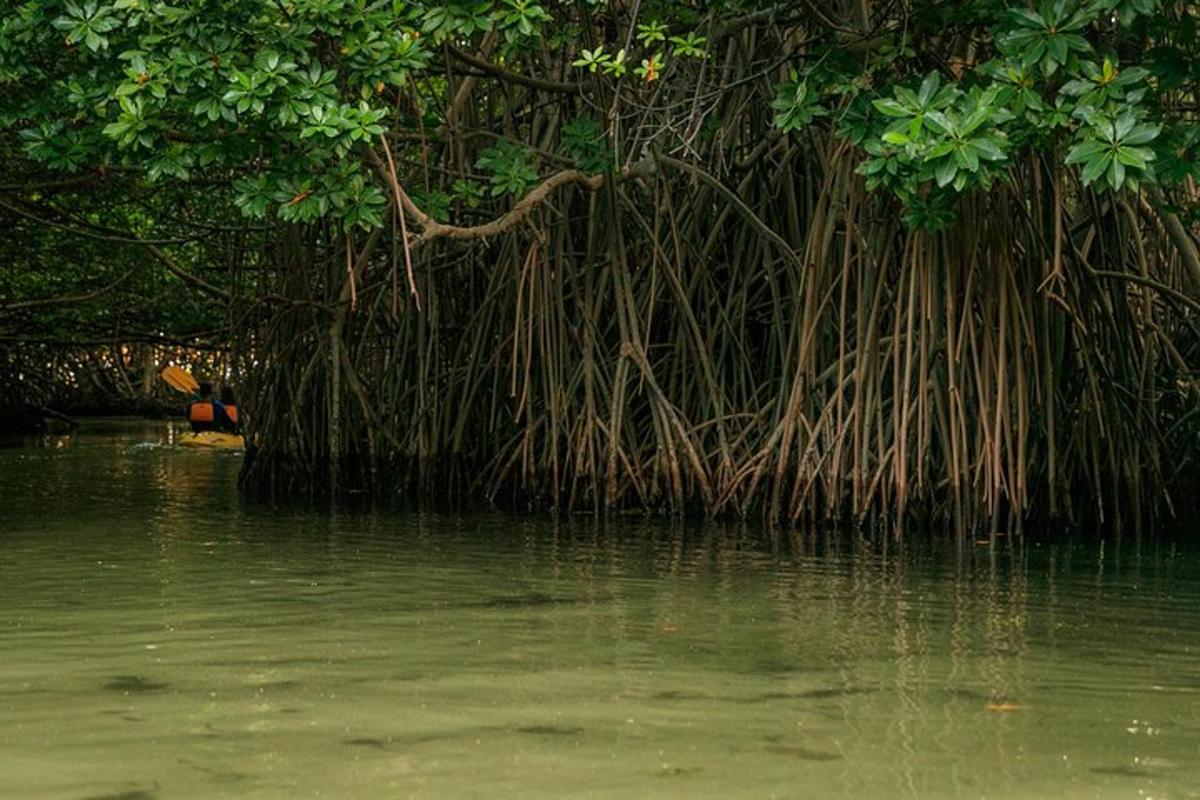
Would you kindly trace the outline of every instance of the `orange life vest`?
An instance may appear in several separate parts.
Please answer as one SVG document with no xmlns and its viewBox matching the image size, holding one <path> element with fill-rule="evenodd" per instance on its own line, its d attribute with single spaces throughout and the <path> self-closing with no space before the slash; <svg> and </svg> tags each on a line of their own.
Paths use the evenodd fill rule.
<svg viewBox="0 0 1200 800">
<path fill-rule="evenodd" d="M 230 422 L 237 426 L 238 420 L 238 413 L 236 405 L 230 404 L 225 404 L 224 409 Z"/>
<path fill-rule="evenodd" d="M 210 423 L 214 421 L 215 415 L 215 411 L 213 403 L 209 401 L 199 401 L 192 403 L 189 407 L 189 421 L 195 423 Z"/>
</svg>

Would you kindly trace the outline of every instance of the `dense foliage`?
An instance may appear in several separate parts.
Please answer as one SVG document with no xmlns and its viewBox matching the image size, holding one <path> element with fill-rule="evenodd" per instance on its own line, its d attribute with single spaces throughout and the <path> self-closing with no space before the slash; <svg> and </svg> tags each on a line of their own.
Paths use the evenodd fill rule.
<svg viewBox="0 0 1200 800">
<path fill-rule="evenodd" d="M 702 79 L 716 62 L 708 43 L 753 18 L 794 27 L 765 74 L 783 72 L 773 103 L 778 130 L 800 133 L 817 124 L 860 149 L 867 186 L 888 188 L 909 206 L 915 224 L 936 225 L 951 212 L 955 194 L 990 188 L 1021 153 L 1046 152 L 1078 171 L 1081 182 L 1114 189 L 1195 178 L 1200 132 L 1191 117 L 1197 43 L 1190 6 L 1153 0 L 1056 0 L 1028 6 L 995 0 L 966 3 L 924 2 L 909 9 L 883 4 L 860 27 L 835 21 L 807 2 L 760 7 L 734 2 L 646 2 L 635 19 L 602 2 L 555 3 L 521 0 L 424 3 L 387 0 L 261 0 L 171 4 L 136 0 L 26 0 L 0 21 L 0 86 L 7 87 L 0 124 L 18 131 L 25 154 L 52 170 L 75 173 L 113 164 L 137 166 L 151 182 L 217 173 L 236 182 L 235 203 L 251 218 L 273 213 L 289 222 L 332 216 L 346 227 L 380 227 L 389 192 L 362 156 L 385 131 L 409 137 L 436 136 L 458 111 L 446 91 L 447 55 L 482 47 L 496 73 L 521 67 L 555 89 L 596 93 L 537 150 L 499 138 L 449 185 L 422 198 L 435 217 L 475 204 L 482 195 L 523 194 L 556 162 L 602 173 L 628 162 L 648 137 L 618 124 L 624 110 L 652 112 L 655 140 L 668 148 L 720 134 L 723 121 L 702 114 L 716 87 Z"/>
<path fill-rule="evenodd" d="M 255 393 L 258 451 L 247 482 L 325 488 L 352 472 L 352 483 L 401 483 L 427 491 L 469 490 L 565 505 L 634 503 L 799 516 L 907 510 L 910 498 L 965 527 L 1034 509 L 1054 516 L 1111 502 L 1151 507 L 1194 463 L 1195 323 L 1200 274 L 1195 238 L 1198 48 L 1195 4 L 1160 0 L 741 2 L 737 0 L 461 0 L 446 3 L 391 0 L 24 0 L 0 19 L 0 158 L 12 178 L 0 191 L 0 210 L 55 227 L 49 237 L 117 229 L 164 271 L 147 280 L 209 298 L 229 337 L 262 361 Z M 42 269 L 47 291 L 78 292 Z M 182 309 L 165 324 L 196 330 Z M 20 278 L 20 298 L 44 290 Z M 94 286 L 98 272 L 66 283 Z"/>
</svg>

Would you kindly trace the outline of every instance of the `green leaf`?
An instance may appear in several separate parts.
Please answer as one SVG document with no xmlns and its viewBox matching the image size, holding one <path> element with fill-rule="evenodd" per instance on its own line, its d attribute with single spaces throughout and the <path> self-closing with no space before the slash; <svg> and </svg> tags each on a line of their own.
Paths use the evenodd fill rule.
<svg viewBox="0 0 1200 800">
<path fill-rule="evenodd" d="M 1089 139 L 1071 148 L 1066 157 L 1065 163 L 1069 165 L 1079 163 L 1087 162 L 1097 158 L 1107 151 L 1107 146 L 1102 143 L 1095 140 Z"/>
<path fill-rule="evenodd" d="M 1123 114 L 1114 121 L 1114 139 L 1119 140 L 1123 140 L 1126 135 L 1130 133 L 1136 124 L 1136 120 L 1132 114 Z"/>
<path fill-rule="evenodd" d="M 1157 138 L 1161 131 L 1161 126 L 1141 124 L 1133 127 L 1122 139 L 1123 143 L 1131 145 L 1139 145 L 1148 143 Z"/>
<path fill-rule="evenodd" d="M 982 138 L 975 138 L 968 141 L 971 148 L 982 158 L 995 161 L 1002 160 L 1006 157 L 1004 152 L 996 142 L 990 139 Z"/>
<path fill-rule="evenodd" d="M 955 178 L 957 171 L 957 166 L 954 159 L 946 158 L 940 162 L 935 172 L 936 182 L 939 187 L 943 187 L 951 183 Z"/>
<path fill-rule="evenodd" d="M 956 156 L 960 154 L 964 165 L 969 171 L 974 172 L 978 171 L 980 162 L 973 148 L 964 148 L 956 149 Z"/>
<path fill-rule="evenodd" d="M 872 103 L 873 107 L 881 113 L 890 117 L 911 117 L 912 113 L 904 106 L 894 99 L 888 98 L 873 100 Z"/>
<path fill-rule="evenodd" d="M 937 111 L 929 111 L 924 116 L 926 122 L 937 132 L 952 135 L 956 135 L 957 127 L 952 120 L 942 113 Z"/>
<path fill-rule="evenodd" d="M 932 161 L 952 153 L 955 147 L 954 142 L 949 141 L 945 141 L 939 143 L 930 149 L 926 155 L 926 159 Z"/>
<path fill-rule="evenodd" d="M 1084 167 L 1081 174 L 1081 179 L 1085 185 L 1089 185 L 1107 170 L 1111 159 L 1110 155 L 1103 155 L 1095 159 L 1088 161 Z"/>
<path fill-rule="evenodd" d="M 1110 184 L 1113 189 L 1120 189 L 1125 180 L 1125 166 L 1117 159 L 1111 159 L 1110 161 L 1107 178 Z"/>
<path fill-rule="evenodd" d="M 1074 97 L 1082 95 L 1096 88 L 1096 84 L 1092 81 L 1081 79 L 1074 79 L 1064 84 L 1060 90 L 1063 94 Z"/>
<path fill-rule="evenodd" d="M 1120 147 L 1116 153 L 1116 160 L 1127 166 L 1134 167 L 1140 170 L 1145 170 L 1148 165 L 1148 160 L 1146 156 L 1150 151 L 1134 147 Z"/>
<path fill-rule="evenodd" d="M 923 80 L 918 93 L 918 97 L 922 106 L 927 105 L 934 97 L 940 85 L 940 77 L 937 72 L 930 72 Z"/>
<path fill-rule="evenodd" d="M 1047 26 L 1041 15 L 1034 11 L 1023 8 L 1014 8 L 1009 10 L 1018 24 L 1038 29 L 1043 29 Z"/>
</svg>

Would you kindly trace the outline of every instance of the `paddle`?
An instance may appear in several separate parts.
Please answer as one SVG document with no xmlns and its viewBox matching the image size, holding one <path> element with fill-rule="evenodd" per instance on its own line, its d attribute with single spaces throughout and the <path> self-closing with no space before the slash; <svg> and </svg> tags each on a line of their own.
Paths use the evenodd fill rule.
<svg viewBox="0 0 1200 800">
<path fill-rule="evenodd" d="M 167 367 L 162 371 L 161 376 L 167 384 L 178 391 L 188 394 L 196 394 L 199 389 L 199 384 L 193 376 L 182 368 L 173 365 Z"/>
</svg>

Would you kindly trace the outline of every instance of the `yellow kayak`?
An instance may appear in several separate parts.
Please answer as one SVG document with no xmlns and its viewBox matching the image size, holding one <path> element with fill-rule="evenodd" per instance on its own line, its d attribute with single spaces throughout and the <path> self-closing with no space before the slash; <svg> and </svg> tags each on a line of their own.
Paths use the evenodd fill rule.
<svg viewBox="0 0 1200 800">
<path fill-rule="evenodd" d="M 198 433 L 187 432 L 180 435 L 178 439 L 178 444 L 188 447 L 239 450 L 244 449 L 245 444 L 244 439 L 241 435 L 212 431 L 207 431 Z"/>
</svg>

